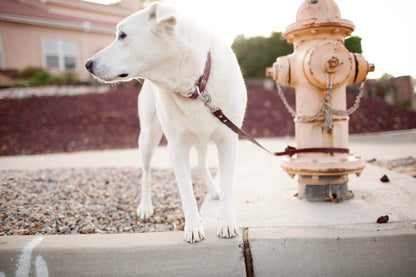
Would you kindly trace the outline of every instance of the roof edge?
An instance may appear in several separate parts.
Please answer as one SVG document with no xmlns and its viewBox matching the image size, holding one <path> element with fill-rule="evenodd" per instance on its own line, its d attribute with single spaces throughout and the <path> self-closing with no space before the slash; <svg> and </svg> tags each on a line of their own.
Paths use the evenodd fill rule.
<svg viewBox="0 0 416 277">
<path fill-rule="evenodd" d="M 127 16 L 136 11 L 134 10 L 130 10 L 119 6 L 115 4 L 109 5 L 100 4 L 91 2 L 87 2 L 82 0 L 77 1 L 59 0 L 42 0 L 45 4 L 49 3 L 67 7 L 90 11 L 105 13 L 112 14 L 112 15 L 116 14 L 117 15 L 126 17 Z"/>
<path fill-rule="evenodd" d="M 79 22 L 68 21 L 62 20 L 42 18 L 26 16 L 16 15 L 5 13 L 0 13 L 0 21 L 15 23 L 29 24 L 33 25 L 58 28 L 65 29 L 88 32 L 106 34 L 113 34 L 115 30 L 115 27 L 111 27 L 97 24 L 89 21 Z"/>
</svg>

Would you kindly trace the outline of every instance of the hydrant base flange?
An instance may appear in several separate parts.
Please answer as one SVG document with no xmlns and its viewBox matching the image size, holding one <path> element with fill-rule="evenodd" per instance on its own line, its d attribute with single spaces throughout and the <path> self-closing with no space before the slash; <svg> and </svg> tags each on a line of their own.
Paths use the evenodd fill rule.
<svg viewBox="0 0 416 277">
<path fill-rule="evenodd" d="M 293 158 L 291 157 L 284 159 L 281 166 L 288 174 L 293 175 L 297 174 L 302 175 L 328 176 L 333 175 L 360 174 L 365 166 L 365 161 L 361 157 L 349 154 L 350 155 L 343 155 L 339 158 L 325 157 L 319 156 L 320 160 L 311 155 L 305 158 Z"/>
</svg>

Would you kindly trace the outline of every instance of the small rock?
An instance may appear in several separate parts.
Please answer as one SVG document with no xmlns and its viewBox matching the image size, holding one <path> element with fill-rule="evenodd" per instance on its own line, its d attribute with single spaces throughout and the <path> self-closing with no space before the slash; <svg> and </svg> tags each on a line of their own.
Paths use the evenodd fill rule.
<svg viewBox="0 0 416 277">
<path fill-rule="evenodd" d="M 389 218 L 389 216 L 387 215 L 383 216 L 381 216 L 377 219 L 377 223 L 381 224 L 386 223 L 388 222 Z"/>
<path fill-rule="evenodd" d="M 86 234 L 93 233 L 95 230 L 95 226 L 93 224 L 89 223 L 88 224 L 81 228 L 80 232 L 84 234 Z"/>
<path fill-rule="evenodd" d="M 380 180 L 381 182 L 385 183 L 390 182 L 390 181 L 387 175 L 385 175 L 381 177 Z"/>
<path fill-rule="evenodd" d="M 59 233 L 64 234 L 68 233 L 70 230 L 68 226 L 64 226 L 59 228 Z"/>
</svg>

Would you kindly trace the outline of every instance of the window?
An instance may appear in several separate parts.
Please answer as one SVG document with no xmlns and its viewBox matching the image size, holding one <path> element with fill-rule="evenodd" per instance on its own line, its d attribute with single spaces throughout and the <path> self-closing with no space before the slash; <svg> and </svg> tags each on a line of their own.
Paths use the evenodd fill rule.
<svg viewBox="0 0 416 277">
<path fill-rule="evenodd" d="M 59 45 L 58 47 L 59 40 L 48 39 L 44 39 L 43 42 L 44 53 L 46 62 L 46 67 L 50 69 L 59 69 Z"/>
<path fill-rule="evenodd" d="M 68 40 L 56 39 L 44 38 L 43 41 L 44 59 L 46 68 L 51 69 L 57 69 L 61 71 L 72 70 L 76 69 L 77 50 L 77 46 L 76 42 Z"/>
</svg>

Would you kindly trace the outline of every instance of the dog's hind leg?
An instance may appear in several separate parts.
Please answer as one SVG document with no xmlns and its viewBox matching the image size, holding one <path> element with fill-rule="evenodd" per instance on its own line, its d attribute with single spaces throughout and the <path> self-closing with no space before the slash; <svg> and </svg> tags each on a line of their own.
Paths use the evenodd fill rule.
<svg viewBox="0 0 416 277">
<path fill-rule="evenodd" d="M 219 199 L 219 190 L 218 188 L 213 181 L 206 162 L 207 150 L 208 146 L 209 145 L 206 144 L 202 145 L 198 145 L 196 146 L 198 157 L 198 170 L 202 177 L 206 186 L 207 186 L 209 194 L 212 199 L 217 200 Z"/>
<path fill-rule="evenodd" d="M 139 218 L 144 219 L 148 218 L 153 215 L 153 207 L 151 199 L 151 160 L 155 149 L 158 145 L 163 134 L 157 114 L 153 92 L 147 87 L 145 83 L 139 96 L 138 104 L 140 123 L 140 129 L 141 129 L 138 143 L 139 145 L 139 153 L 142 165 L 141 192 L 141 200 L 137 210 L 137 214 Z"/>
</svg>

